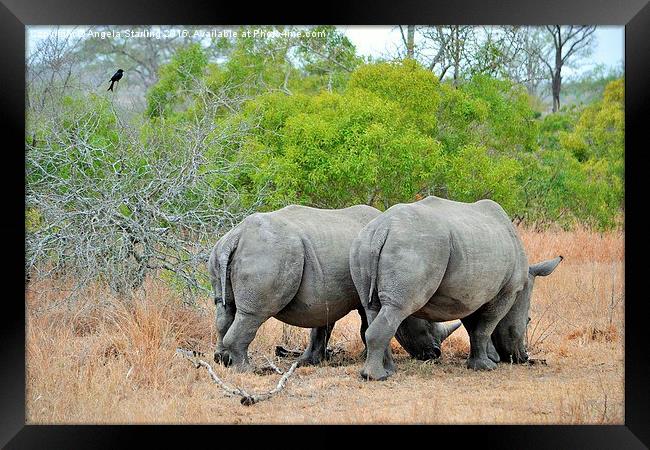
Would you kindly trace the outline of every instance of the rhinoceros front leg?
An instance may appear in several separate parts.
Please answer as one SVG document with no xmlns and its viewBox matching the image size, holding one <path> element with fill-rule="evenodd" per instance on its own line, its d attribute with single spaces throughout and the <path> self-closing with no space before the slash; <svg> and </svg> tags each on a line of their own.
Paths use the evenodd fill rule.
<svg viewBox="0 0 650 450">
<path fill-rule="evenodd" d="M 364 345 L 364 347 L 367 347 L 365 334 L 368 328 L 368 320 L 365 311 L 363 307 L 361 307 L 357 310 L 359 314 L 361 319 L 361 323 L 360 330 L 361 339 Z M 365 353 L 365 348 L 364 351 Z"/>
<path fill-rule="evenodd" d="M 491 360 L 495 363 L 499 363 L 500 361 L 500 357 L 491 339 L 491 337 L 488 341 L 487 346 L 487 354 L 490 359 Z"/>
<path fill-rule="evenodd" d="M 229 363 L 238 371 L 249 371 L 251 367 L 248 356 L 248 348 L 255 336 L 258 329 L 270 316 L 262 316 L 246 313 L 237 309 L 234 320 L 223 339 L 222 344 L 223 349 L 230 357 Z"/>
<path fill-rule="evenodd" d="M 361 319 L 360 332 L 361 339 L 363 343 L 364 347 L 360 357 L 365 359 L 367 355 L 366 332 L 368 328 L 368 320 L 364 309 L 365 308 L 361 307 L 357 310 L 359 314 Z"/>
<path fill-rule="evenodd" d="M 500 357 L 491 339 L 488 339 L 487 344 L 486 352 L 489 359 L 495 363 L 500 362 Z M 472 336 L 475 325 L 476 319 L 472 320 L 472 315 L 471 315 L 461 320 L 469 335 Z"/>
<path fill-rule="evenodd" d="M 325 326 L 312 329 L 310 335 L 310 341 L 308 346 L 298 360 L 300 366 L 309 365 L 317 365 L 325 359 L 326 355 L 327 344 L 331 335 L 334 323 Z"/>
</svg>

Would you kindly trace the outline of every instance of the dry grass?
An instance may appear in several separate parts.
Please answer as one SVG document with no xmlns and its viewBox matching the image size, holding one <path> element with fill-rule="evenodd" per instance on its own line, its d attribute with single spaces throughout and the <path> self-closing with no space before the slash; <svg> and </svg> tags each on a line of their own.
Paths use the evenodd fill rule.
<svg viewBox="0 0 650 450">
<path fill-rule="evenodd" d="M 299 368 L 283 392 L 269 401 L 249 407 L 241 406 L 237 398 L 226 396 L 211 383 L 205 370 L 194 370 L 188 362 L 173 352 L 178 345 L 211 353 L 214 343 L 213 306 L 207 298 L 195 307 L 184 306 L 167 287 L 148 281 L 146 289 L 128 303 L 99 290 L 89 290 L 74 301 L 63 301 L 60 289 L 70 286 L 59 280 L 33 282 L 27 295 L 27 383 L 26 402 L 28 423 L 487 423 L 624 423 L 624 361 L 623 232 L 600 234 L 585 230 L 536 233 L 525 229 L 520 230 L 531 263 L 563 254 L 565 260 L 551 276 L 537 280 L 532 302 L 528 343 L 533 357 L 547 360 L 547 365 L 520 366 L 503 364 L 489 374 L 470 371 L 464 367 L 469 345 L 463 327 L 444 343 L 442 360 L 436 364 L 414 361 L 394 342 L 398 373 L 386 382 L 363 383 L 358 374 L 362 364 L 358 314 L 354 311 L 336 325 L 331 343 L 346 350 L 320 366 Z M 250 347 L 254 362 L 260 366 L 278 343 L 291 348 L 305 346 L 309 331 L 286 326 L 273 319 L 264 324 Z M 215 364 L 217 374 L 231 384 L 241 385 L 257 393 L 274 387 L 278 375 L 239 374 Z M 287 368 L 289 361 L 278 363 Z"/>
</svg>

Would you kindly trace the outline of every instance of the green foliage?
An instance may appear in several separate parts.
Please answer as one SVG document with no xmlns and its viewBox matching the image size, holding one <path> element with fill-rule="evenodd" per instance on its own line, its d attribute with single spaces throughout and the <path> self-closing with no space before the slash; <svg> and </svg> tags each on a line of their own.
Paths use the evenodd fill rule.
<svg viewBox="0 0 650 450">
<path fill-rule="evenodd" d="M 623 186 L 612 186 L 607 176 L 607 165 L 602 162 L 584 164 L 580 162 L 568 151 L 562 149 L 543 152 L 539 163 L 528 171 L 529 179 L 525 189 L 526 201 L 525 215 L 529 221 L 542 224 L 553 222 L 569 227 L 578 222 L 600 229 L 607 229 L 618 225 L 620 210 L 616 200 L 618 189 Z"/>
<path fill-rule="evenodd" d="M 484 147 L 474 146 L 465 146 L 450 159 L 446 180 L 449 198 L 459 201 L 473 202 L 482 199 L 489 198 L 499 203 L 507 212 L 512 213 L 520 210 L 521 206 L 519 177 L 522 170 L 521 164 L 517 160 L 503 156 L 491 155 Z"/>
<path fill-rule="evenodd" d="M 466 145 L 473 143 L 480 145 L 485 145 L 477 136 L 477 129 L 489 119 L 489 108 L 485 102 L 473 97 L 462 89 L 458 89 L 450 83 L 442 83 L 441 88 L 441 101 L 437 112 L 438 122 L 437 135 L 447 153 L 452 153 Z"/>
<path fill-rule="evenodd" d="M 452 154 L 469 145 L 483 147 L 489 150 L 492 155 L 507 156 L 516 159 L 520 159 L 522 153 L 534 151 L 537 147 L 538 124 L 526 93 L 522 88 L 507 81 L 498 80 L 481 75 L 476 75 L 468 82 L 457 87 L 449 83 L 444 83 L 439 87 L 441 101 L 436 112 L 437 122 L 436 137 L 441 141 L 446 152 Z"/>
<path fill-rule="evenodd" d="M 330 34 L 297 37 L 284 34 L 253 37 L 241 36 L 224 44 L 229 54 L 227 61 L 210 64 L 198 44 L 180 50 L 162 70 L 159 82 L 148 91 L 148 119 L 140 127 L 141 144 L 155 152 L 147 155 L 130 149 L 130 164 L 142 166 L 143 178 L 151 174 L 151 162 L 161 158 L 173 164 L 191 126 L 206 121 L 212 128 L 203 139 L 204 160 L 200 167 L 213 190 L 235 189 L 243 207 L 270 210 L 292 203 L 334 208 L 363 203 L 383 208 L 430 193 L 469 203 L 487 197 L 499 202 L 512 217 L 540 223 L 558 222 L 567 225 L 580 221 L 603 229 L 616 225 L 623 204 L 623 80 L 617 80 L 607 85 L 602 99 L 582 109 L 577 106 L 540 118 L 523 87 L 479 74 L 456 86 L 444 82 L 412 60 L 395 63 L 382 62 L 361 65 L 350 42 L 327 26 L 312 29 Z M 116 146 L 120 139 L 108 101 L 92 97 L 94 111 L 101 119 L 92 139 L 94 149 Z M 170 210 L 186 211 L 202 201 L 196 192 L 187 192 Z M 75 110 L 81 108 L 80 100 L 66 99 L 62 104 L 70 110 L 61 128 L 75 127 Z M 134 212 L 124 205 L 119 213 L 129 218 Z M 92 165 L 91 176 L 101 176 L 101 167 Z M 57 176 L 69 176 L 69 169 L 62 165 Z M 201 93 L 192 89 L 199 84 L 207 88 Z M 341 66 L 357 67 L 350 73 Z"/>
<path fill-rule="evenodd" d="M 382 99 L 388 102 L 393 102 L 401 107 L 404 111 L 404 119 L 409 121 L 416 127 L 424 133 L 431 135 L 435 133 L 436 119 L 436 111 L 440 98 L 440 91 L 438 79 L 432 72 L 425 70 L 414 60 L 407 60 L 399 64 L 384 63 L 370 64 L 361 67 L 353 73 L 348 85 L 348 89 L 352 90 L 356 88 L 362 89 L 375 94 Z"/>
<path fill-rule="evenodd" d="M 157 117 L 164 117 L 168 115 L 182 98 L 183 91 L 189 89 L 194 81 L 201 76 L 207 64 L 207 57 L 199 44 L 191 44 L 176 53 L 169 64 L 165 65 L 161 68 L 158 82 L 147 92 L 147 115 L 152 118 Z"/>
<path fill-rule="evenodd" d="M 354 47 L 347 37 L 333 26 L 320 26 L 304 29 L 280 26 L 276 27 L 243 27 L 238 30 L 238 35 L 232 46 L 228 60 L 221 64 L 211 66 L 212 73 L 207 83 L 213 90 L 225 85 L 233 86 L 234 92 L 251 97 L 270 91 L 279 90 L 288 93 L 317 93 L 322 90 L 339 91 L 345 87 L 351 72 L 361 63 L 361 59 L 357 56 Z"/>
<path fill-rule="evenodd" d="M 317 26 L 311 29 L 307 35 L 302 35 L 298 41 L 296 56 L 298 57 L 300 66 L 305 75 L 302 79 L 302 92 L 315 92 L 326 87 L 328 91 L 339 91 L 345 88 L 351 72 L 363 61 L 356 54 L 356 49 L 347 36 L 330 25 L 326 26 Z"/>
<path fill-rule="evenodd" d="M 117 119 L 108 98 L 91 94 L 85 98 L 67 96 L 62 99 L 60 113 L 54 120 L 30 125 L 34 132 L 31 152 L 38 156 L 40 148 L 46 147 L 57 156 L 41 161 L 42 167 L 32 167 L 39 159 L 28 158 L 26 184 L 41 183 L 49 177 L 63 179 L 81 175 L 90 178 L 103 178 L 117 159 L 113 152 L 119 144 L 120 137 L 117 127 Z"/>
<path fill-rule="evenodd" d="M 611 225 L 611 220 L 605 218 L 606 212 L 622 208 L 624 203 L 624 134 L 625 130 L 624 113 L 624 82 L 622 78 L 611 82 L 605 87 L 603 99 L 586 107 L 580 116 L 573 130 L 560 135 L 560 143 L 579 161 L 583 163 L 589 182 L 594 188 L 594 202 L 598 202 L 597 206 L 593 206 L 594 213 L 602 227 Z"/>
<path fill-rule="evenodd" d="M 256 170 L 239 175 L 253 186 L 270 185 L 272 190 L 267 207 L 274 208 L 290 203 L 298 203 L 329 207 L 344 207 L 356 203 L 372 203 L 385 206 L 413 197 L 430 180 L 441 160 L 440 144 L 413 126 L 409 117 L 413 112 L 398 103 L 381 98 L 372 92 L 354 86 L 341 94 L 323 92 L 316 96 L 284 96 L 280 94 L 270 94 L 259 98 L 248 107 L 246 113 L 262 117 L 259 133 L 253 135 L 242 150 L 242 156 L 245 160 L 258 162 Z"/>
<path fill-rule="evenodd" d="M 613 86 L 606 91 L 605 106 L 595 105 L 582 111 L 574 109 L 537 119 L 524 91 L 511 83 L 479 76 L 458 87 L 442 83 L 412 60 L 400 64 L 384 63 L 363 65 L 353 72 L 346 89 L 340 93 L 323 92 L 317 95 L 272 93 L 259 96 L 247 103 L 238 120 L 257 123 L 257 128 L 243 143 L 239 156 L 249 168 L 237 172 L 233 182 L 251 192 L 250 199 L 263 188 L 270 192 L 264 207 L 270 210 L 291 203 L 328 207 L 341 207 L 363 202 L 384 208 L 398 202 L 413 201 L 416 196 L 430 193 L 469 202 L 489 197 L 500 203 L 511 216 L 541 223 L 558 221 L 567 225 L 579 221 L 603 228 L 615 226 L 620 209 L 615 200 L 622 192 L 622 179 L 611 178 L 612 171 L 622 170 L 622 154 L 610 148 L 623 142 L 608 131 L 623 124 L 612 111 L 611 104 L 622 97 Z M 579 137 L 584 142 L 599 142 L 594 151 L 599 155 L 609 148 L 611 158 L 607 161 L 584 161 L 567 146 Z M 601 133 L 594 128 L 594 120 L 603 119 L 606 110 L 609 121 Z"/>
<path fill-rule="evenodd" d="M 506 153 L 512 156 L 523 151 L 533 151 L 536 147 L 537 125 L 534 119 L 534 113 L 530 106 L 527 94 L 523 86 L 517 85 L 507 80 L 499 80 L 483 75 L 476 75 L 467 83 L 459 88 L 476 104 L 480 104 L 482 123 L 475 128 L 476 137 L 481 144 L 500 153 Z"/>
<path fill-rule="evenodd" d="M 561 134 L 571 131 L 573 129 L 579 113 L 574 107 L 570 109 L 563 109 L 562 111 L 546 115 L 539 123 L 539 131 L 538 140 L 539 144 L 542 148 L 556 150 L 560 150 L 560 138 Z"/>
<path fill-rule="evenodd" d="M 566 108 L 561 112 L 547 115 L 540 123 L 538 140 L 542 148 L 533 157 L 525 161 L 524 210 L 522 214 L 530 221 L 545 223 L 557 222 L 566 226 L 579 222 L 601 229 L 606 229 L 619 225 L 624 201 L 624 131 L 623 78 L 607 84 L 603 98 L 582 109 L 576 107 Z"/>
<path fill-rule="evenodd" d="M 575 129 L 570 133 L 566 133 L 561 136 L 562 145 L 573 153 L 579 161 L 604 158 L 610 160 L 619 160 L 623 158 L 624 146 L 624 83 L 622 78 L 608 84 L 605 89 L 603 99 L 592 104 L 585 108 L 576 124 Z"/>
</svg>

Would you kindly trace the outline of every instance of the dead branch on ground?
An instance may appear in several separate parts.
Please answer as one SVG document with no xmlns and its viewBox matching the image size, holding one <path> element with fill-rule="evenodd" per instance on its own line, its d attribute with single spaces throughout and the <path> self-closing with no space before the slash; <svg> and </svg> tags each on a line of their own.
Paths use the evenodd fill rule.
<svg viewBox="0 0 650 450">
<path fill-rule="evenodd" d="M 224 391 L 232 395 L 236 395 L 241 397 L 240 401 L 242 405 L 249 406 L 269 399 L 285 388 L 287 380 L 289 379 L 299 365 L 298 361 L 294 362 L 290 368 L 282 374 L 281 370 L 271 363 L 273 369 L 277 372 L 283 375 L 274 389 L 266 393 L 258 394 L 250 394 L 242 388 L 236 387 L 233 388 L 229 386 L 218 377 L 210 364 L 203 360 L 199 359 L 200 353 L 195 351 L 177 348 L 176 352 L 189 360 L 194 364 L 196 368 L 202 367 L 206 368 L 214 383 L 218 385 Z"/>
</svg>

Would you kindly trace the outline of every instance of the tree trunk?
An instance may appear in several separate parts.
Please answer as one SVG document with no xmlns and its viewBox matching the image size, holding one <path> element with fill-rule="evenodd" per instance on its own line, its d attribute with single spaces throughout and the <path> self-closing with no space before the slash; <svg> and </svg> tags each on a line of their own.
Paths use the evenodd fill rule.
<svg viewBox="0 0 650 450">
<path fill-rule="evenodd" d="M 563 44 L 561 30 L 559 26 L 557 28 L 557 41 L 555 47 L 555 59 L 554 70 L 552 78 L 553 112 L 559 111 L 560 107 L 561 77 L 561 71 L 563 63 L 562 58 L 562 52 Z"/>
<path fill-rule="evenodd" d="M 414 44 L 415 26 L 413 25 L 408 25 L 407 28 L 407 58 L 410 59 L 414 59 Z"/>
<path fill-rule="evenodd" d="M 452 43 L 453 47 L 453 85 L 457 86 L 459 78 L 460 70 L 460 48 L 461 44 L 459 38 L 459 26 L 453 26 L 451 30 Z"/>
<path fill-rule="evenodd" d="M 552 108 L 552 112 L 558 112 L 560 108 L 560 103 L 561 81 L 561 76 L 559 70 L 554 73 L 552 81 L 553 110 Z"/>
</svg>

